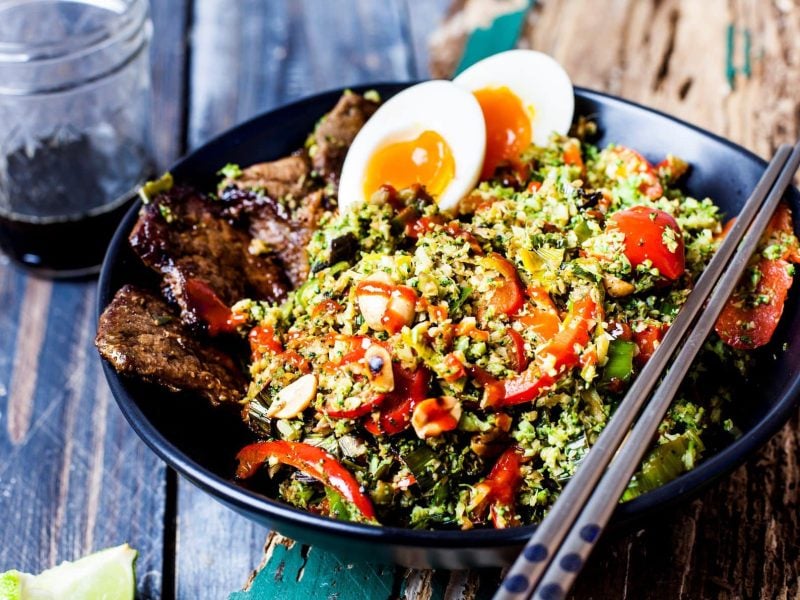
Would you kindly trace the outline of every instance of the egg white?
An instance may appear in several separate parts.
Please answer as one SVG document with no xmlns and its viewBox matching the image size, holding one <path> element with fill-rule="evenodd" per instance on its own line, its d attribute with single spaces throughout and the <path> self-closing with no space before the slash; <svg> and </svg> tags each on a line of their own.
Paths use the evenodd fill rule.
<svg viewBox="0 0 800 600">
<path fill-rule="evenodd" d="M 476 63 L 464 71 L 454 79 L 454 83 L 472 92 L 482 89 L 505 86 L 518 96 L 531 115 L 532 141 L 537 145 L 545 145 L 553 132 L 564 134 L 568 133 L 574 114 L 574 94 L 573 87 L 568 75 L 558 62 L 546 54 L 531 50 L 511 50 L 494 55 Z"/>
<path fill-rule="evenodd" d="M 370 159 L 375 152 L 389 144 L 414 138 L 426 130 L 436 131 L 450 147 L 455 167 L 453 178 L 436 200 L 441 211 L 452 212 L 477 183 L 484 159 L 486 144 L 485 124 L 479 103 L 471 93 L 449 81 L 437 80 L 417 84 L 402 91 L 385 102 L 366 123 L 356 136 L 346 156 L 339 184 L 338 199 L 340 213 L 369 200 L 364 193 L 364 184 Z"/>
</svg>

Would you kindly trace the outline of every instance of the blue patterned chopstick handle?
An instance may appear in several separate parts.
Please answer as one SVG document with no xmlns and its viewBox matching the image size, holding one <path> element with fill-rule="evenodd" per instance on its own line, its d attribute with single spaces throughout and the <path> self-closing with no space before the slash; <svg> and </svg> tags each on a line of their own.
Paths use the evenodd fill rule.
<svg viewBox="0 0 800 600">
<path fill-rule="evenodd" d="M 570 589 L 575 579 L 584 566 L 616 506 L 616 502 L 607 502 L 600 504 L 590 504 L 578 520 L 575 528 L 571 531 L 546 570 L 539 586 L 535 590 L 528 590 L 526 597 L 530 597 L 536 600 L 562 600 Z M 535 591 L 535 595 L 530 594 Z"/>
<path fill-rule="evenodd" d="M 552 551 L 546 544 L 540 543 L 529 544 L 504 580 L 501 588 L 495 596 L 495 600 L 519 600 L 529 598 L 534 591 L 532 583 L 542 577 L 542 584 L 536 588 L 536 600 L 561 600 L 570 588 L 573 581 L 584 565 L 603 529 L 599 523 L 585 523 L 572 531 L 563 544 L 562 548 L 550 562 Z"/>
</svg>

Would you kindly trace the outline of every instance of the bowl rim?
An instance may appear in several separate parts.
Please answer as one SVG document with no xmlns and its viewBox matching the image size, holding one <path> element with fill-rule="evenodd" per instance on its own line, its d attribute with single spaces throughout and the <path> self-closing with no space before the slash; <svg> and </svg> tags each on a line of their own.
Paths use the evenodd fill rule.
<svg viewBox="0 0 800 600">
<path fill-rule="evenodd" d="M 127 421 L 138 435 L 164 462 L 217 500 L 245 515 L 257 514 L 265 522 L 290 525 L 326 534 L 343 535 L 356 540 L 412 547 L 423 545 L 430 548 L 499 547 L 524 543 L 538 526 L 532 525 L 503 529 L 431 530 L 354 523 L 314 514 L 249 490 L 213 473 L 191 458 L 171 442 L 152 424 L 123 384 L 126 378 L 116 372 L 108 362 L 101 359 L 104 373 L 116 402 Z M 674 505 L 695 494 L 744 463 L 749 456 L 768 441 L 787 422 L 800 397 L 800 376 L 796 376 L 789 389 L 750 430 L 714 455 L 704 459 L 692 470 L 656 489 L 617 506 L 611 524 L 619 526 Z M 333 88 L 267 110 L 215 136 L 173 163 L 169 170 L 178 170 L 198 153 L 228 137 L 235 137 L 272 113 L 293 110 L 308 103 L 351 90 L 362 92 L 374 88 L 403 88 L 416 82 L 384 81 L 361 85 Z M 610 106 L 647 112 L 699 133 L 766 168 L 767 162 L 742 146 L 697 126 L 655 109 L 608 94 L 576 86 L 574 95 Z M 122 252 L 131 226 L 142 203 L 137 200 L 123 218 L 109 245 L 99 277 L 96 309 L 98 318 L 117 290 L 112 288 L 112 275 L 118 255 Z"/>
</svg>

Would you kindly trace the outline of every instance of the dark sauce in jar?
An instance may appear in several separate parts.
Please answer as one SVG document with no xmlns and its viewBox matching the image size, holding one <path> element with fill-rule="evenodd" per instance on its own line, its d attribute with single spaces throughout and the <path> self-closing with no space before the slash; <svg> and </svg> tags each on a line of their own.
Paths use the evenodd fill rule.
<svg viewBox="0 0 800 600">
<path fill-rule="evenodd" d="M 97 272 L 116 227 L 135 199 L 136 188 L 149 173 L 141 173 L 143 164 L 148 164 L 144 150 L 131 145 L 118 144 L 110 150 L 98 147 L 86 136 L 80 135 L 68 140 L 44 140 L 30 153 L 21 147 L 6 157 L 8 178 L 0 183 L 0 249 L 14 262 L 37 274 L 49 277 L 67 277 L 85 275 Z"/>
</svg>

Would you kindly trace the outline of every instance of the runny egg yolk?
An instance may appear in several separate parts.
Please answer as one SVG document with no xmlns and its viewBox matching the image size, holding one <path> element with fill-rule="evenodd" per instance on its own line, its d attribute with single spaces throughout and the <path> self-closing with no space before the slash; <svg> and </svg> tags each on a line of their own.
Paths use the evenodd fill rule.
<svg viewBox="0 0 800 600">
<path fill-rule="evenodd" d="M 532 138 L 531 119 L 520 98 L 507 87 L 503 86 L 481 89 L 473 92 L 481 107 L 486 125 L 486 151 L 481 178 L 487 179 L 492 177 L 497 167 L 503 162 L 518 163 L 520 154 L 530 145 Z"/>
<path fill-rule="evenodd" d="M 436 198 L 445 190 L 455 175 L 455 161 L 450 147 L 441 135 L 431 130 L 424 130 L 417 138 L 391 143 L 381 148 L 372 155 L 366 168 L 364 186 L 365 195 L 368 198 L 383 185 L 390 185 L 398 190 L 406 188 L 414 184 L 421 184 L 431 196 Z"/>
</svg>

